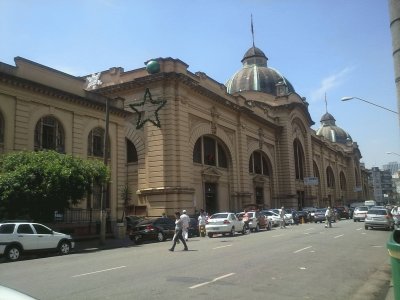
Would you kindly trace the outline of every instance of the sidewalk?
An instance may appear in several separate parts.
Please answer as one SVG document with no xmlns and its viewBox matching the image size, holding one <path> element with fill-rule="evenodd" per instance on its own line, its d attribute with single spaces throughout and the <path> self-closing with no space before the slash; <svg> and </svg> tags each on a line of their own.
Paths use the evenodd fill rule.
<svg viewBox="0 0 400 300">
<path fill-rule="evenodd" d="M 385 300 L 395 300 L 394 296 L 394 292 L 393 281 L 391 280 L 388 292 L 386 296 Z"/>
<path fill-rule="evenodd" d="M 100 238 L 97 236 L 91 236 L 93 237 L 88 237 L 84 239 L 75 239 L 75 247 L 73 251 L 75 253 L 95 251 L 111 249 L 119 248 L 128 247 L 135 245 L 133 241 L 132 242 L 128 236 L 122 239 L 112 238 L 106 238 L 104 244 L 100 244 Z"/>
</svg>

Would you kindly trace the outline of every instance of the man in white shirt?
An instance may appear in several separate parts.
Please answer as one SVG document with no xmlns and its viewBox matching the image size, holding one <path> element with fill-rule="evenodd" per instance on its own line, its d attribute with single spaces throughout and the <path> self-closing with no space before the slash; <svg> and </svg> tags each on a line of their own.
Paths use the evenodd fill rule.
<svg viewBox="0 0 400 300">
<path fill-rule="evenodd" d="M 330 207 L 328 205 L 328 207 L 325 213 L 326 220 L 326 224 L 325 226 L 327 229 L 328 225 L 330 229 L 332 226 L 332 211 Z"/>
<path fill-rule="evenodd" d="M 189 226 L 190 218 L 187 214 L 186 210 L 183 210 L 183 212 L 180 218 L 182 221 L 182 234 L 185 241 L 188 241 L 188 230 Z"/>
</svg>

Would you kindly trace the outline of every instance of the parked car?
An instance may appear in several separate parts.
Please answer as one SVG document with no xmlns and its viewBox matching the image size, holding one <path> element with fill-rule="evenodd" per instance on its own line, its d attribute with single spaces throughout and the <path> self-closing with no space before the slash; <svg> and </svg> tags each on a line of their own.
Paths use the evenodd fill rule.
<svg viewBox="0 0 400 300">
<path fill-rule="evenodd" d="M 353 221 L 355 222 L 360 221 L 364 221 L 368 211 L 368 207 L 366 206 L 358 206 L 360 207 L 355 207 L 353 214 Z"/>
<path fill-rule="evenodd" d="M 387 230 L 393 230 L 394 228 L 394 221 L 392 216 L 387 209 L 379 209 L 372 208 L 370 209 L 369 209 L 365 218 L 365 225 L 364 225 L 366 230 L 375 228 L 383 228 Z"/>
<path fill-rule="evenodd" d="M 318 209 L 314 207 L 303 207 L 302 209 L 303 211 L 307 211 L 309 213 L 310 217 L 310 222 L 313 222 L 314 218 L 315 211 Z"/>
<path fill-rule="evenodd" d="M 249 221 L 249 227 L 251 231 L 253 231 L 257 232 L 261 229 L 265 229 L 270 230 L 272 225 L 270 224 L 268 219 L 258 211 L 248 211 Z M 243 217 L 245 213 L 241 212 L 236 215 L 240 221 Z"/>
<path fill-rule="evenodd" d="M 350 218 L 348 208 L 344 206 L 338 206 L 340 207 L 335 207 L 336 213 L 337 213 L 337 217 L 339 220 L 343 218 L 345 219 L 349 219 Z"/>
<path fill-rule="evenodd" d="M 63 255 L 69 254 L 71 250 L 76 245 L 70 235 L 57 232 L 42 224 L 27 222 L 9 222 L 7 223 L 0 223 L 0 255 L 4 255 L 9 261 L 18 261 L 24 253 L 33 252 L 48 252 L 53 251 L 58 252 Z"/>
<path fill-rule="evenodd" d="M 321 223 L 325 221 L 326 219 L 325 215 L 326 209 L 327 208 L 319 208 L 321 209 L 316 209 L 316 211 L 314 213 L 314 222 L 316 223 L 320 222 Z"/>
<path fill-rule="evenodd" d="M 142 216 L 132 215 L 130 216 L 126 216 L 125 218 L 127 226 L 127 233 L 130 230 L 137 224 L 141 221 L 145 219 L 146 218 Z"/>
<path fill-rule="evenodd" d="M 239 220 L 234 213 L 230 212 L 226 212 L 222 213 L 217 213 L 210 216 L 206 222 L 206 231 L 207 235 L 211 238 L 216 234 L 224 234 L 224 235 L 228 234 L 232 236 L 237 232 L 245 234 L 244 222 Z"/>
<path fill-rule="evenodd" d="M 293 224 L 294 222 L 292 216 L 292 214 L 290 210 L 285 210 L 285 223 L 286 225 Z M 270 209 L 270 211 L 272 211 L 278 214 L 279 217 L 280 215 L 280 213 L 282 209 Z"/>
<path fill-rule="evenodd" d="M 269 220 L 271 227 L 274 227 L 279 226 L 280 222 L 280 218 L 278 214 L 272 211 L 268 210 L 263 210 L 259 213 L 263 215 Z"/>
<path fill-rule="evenodd" d="M 142 220 L 133 227 L 131 229 L 129 232 L 130 239 L 136 243 L 140 243 L 146 240 L 152 240 L 161 242 L 173 237 L 175 233 L 175 221 L 169 218 L 162 217 L 156 218 L 146 219 Z"/>
<path fill-rule="evenodd" d="M 311 213 L 309 211 L 303 210 L 299 210 L 301 211 L 297 211 L 297 213 L 300 223 L 302 222 L 306 223 L 311 221 Z"/>
<path fill-rule="evenodd" d="M 191 237 L 196 236 L 200 236 L 199 228 L 198 223 L 198 219 L 193 217 L 190 218 L 190 219 L 188 231 L 188 236 Z"/>
</svg>

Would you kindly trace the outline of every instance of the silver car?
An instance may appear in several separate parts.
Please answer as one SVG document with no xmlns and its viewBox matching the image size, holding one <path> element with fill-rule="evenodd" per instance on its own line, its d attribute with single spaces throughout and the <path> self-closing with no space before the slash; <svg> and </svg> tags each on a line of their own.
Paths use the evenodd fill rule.
<svg viewBox="0 0 400 300">
<path fill-rule="evenodd" d="M 360 221 L 364 221 L 368 211 L 368 207 L 366 206 L 358 206 L 360 207 L 355 207 L 353 214 L 353 221 L 355 222 Z"/>
<path fill-rule="evenodd" d="M 368 211 L 365 220 L 365 229 L 367 230 L 370 228 L 383 228 L 387 230 L 393 230 L 394 228 L 394 221 L 392 216 L 388 211 L 387 209 L 377 209 L 373 208 L 369 210 Z"/>
</svg>

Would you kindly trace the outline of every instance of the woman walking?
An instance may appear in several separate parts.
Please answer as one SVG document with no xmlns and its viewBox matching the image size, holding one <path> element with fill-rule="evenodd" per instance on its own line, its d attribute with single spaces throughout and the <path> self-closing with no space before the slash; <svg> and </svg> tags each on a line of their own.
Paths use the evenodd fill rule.
<svg viewBox="0 0 400 300">
<path fill-rule="evenodd" d="M 182 242 L 184 246 L 184 251 L 188 251 L 188 248 L 184 238 L 182 234 L 183 224 L 182 220 L 180 218 L 180 213 L 178 210 L 175 214 L 176 218 L 175 225 L 175 235 L 173 239 L 173 244 L 172 248 L 169 249 L 169 251 L 174 251 L 176 244 L 178 240 L 182 241 Z"/>
</svg>

